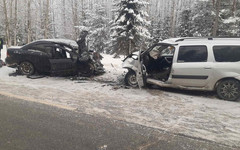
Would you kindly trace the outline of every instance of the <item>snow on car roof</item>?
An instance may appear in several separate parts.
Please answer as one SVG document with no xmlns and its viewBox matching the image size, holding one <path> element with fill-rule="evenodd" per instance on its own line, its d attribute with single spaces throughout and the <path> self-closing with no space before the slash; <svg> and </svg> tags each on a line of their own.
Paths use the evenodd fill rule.
<svg viewBox="0 0 240 150">
<path fill-rule="evenodd" d="M 8 48 L 19 49 L 23 46 L 12 46 L 10 47 Z"/>
<path fill-rule="evenodd" d="M 38 41 L 48 41 L 58 43 L 62 43 L 73 46 L 74 47 L 78 47 L 77 43 L 75 42 L 77 41 L 66 39 L 43 39 Z"/>
<path fill-rule="evenodd" d="M 178 44 L 182 43 L 180 44 L 205 44 L 203 43 L 208 44 L 219 44 L 217 45 L 221 44 L 224 45 L 235 44 L 239 45 L 240 43 L 240 38 L 228 38 L 216 37 L 218 38 L 210 37 L 183 37 L 181 38 L 174 38 L 166 39 L 158 43 L 161 43 Z"/>
</svg>

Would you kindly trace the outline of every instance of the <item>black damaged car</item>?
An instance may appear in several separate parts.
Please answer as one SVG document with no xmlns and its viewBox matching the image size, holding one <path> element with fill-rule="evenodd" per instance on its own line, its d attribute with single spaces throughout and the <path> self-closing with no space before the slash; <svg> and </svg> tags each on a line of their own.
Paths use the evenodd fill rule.
<svg viewBox="0 0 240 150">
<path fill-rule="evenodd" d="M 98 58 L 99 54 L 93 51 L 91 52 L 87 52 L 87 55 L 79 54 L 78 50 L 78 46 L 76 42 L 71 40 L 51 39 L 41 40 L 33 42 L 22 47 L 15 47 L 7 49 L 7 54 L 6 63 L 8 67 L 18 68 L 18 72 L 23 75 L 32 75 L 36 73 L 41 74 L 45 74 L 55 76 L 66 76 L 73 75 L 86 76 L 90 76 L 100 74 L 104 72 L 103 66 Z"/>
</svg>

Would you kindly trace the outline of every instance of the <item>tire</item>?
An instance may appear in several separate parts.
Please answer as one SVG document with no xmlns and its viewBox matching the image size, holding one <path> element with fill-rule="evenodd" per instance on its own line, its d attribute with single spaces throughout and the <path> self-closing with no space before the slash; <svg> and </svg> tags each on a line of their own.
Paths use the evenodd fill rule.
<svg viewBox="0 0 240 150">
<path fill-rule="evenodd" d="M 221 81 L 217 87 L 217 94 L 219 98 L 230 101 L 235 101 L 239 99 L 240 95 L 240 82 L 236 80 L 232 79 L 228 79 L 228 80 Z"/>
<path fill-rule="evenodd" d="M 88 64 L 84 64 L 84 65 L 78 72 L 78 74 L 79 76 L 88 77 L 92 76 L 94 74 L 95 68 L 93 64 L 91 63 L 86 63 Z"/>
<path fill-rule="evenodd" d="M 136 79 L 136 74 L 133 70 L 129 70 L 127 74 L 125 76 L 125 84 L 127 85 L 135 88 L 138 87 L 137 78 Z"/>
<path fill-rule="evenodd" d="M 30 76 L 28 75 L 33 75 L 35 71 L 35 69 L 32 63 L 25 61 L 21 63 L 20 64 L 18 68 L 20 74 Z"/>
</svg>

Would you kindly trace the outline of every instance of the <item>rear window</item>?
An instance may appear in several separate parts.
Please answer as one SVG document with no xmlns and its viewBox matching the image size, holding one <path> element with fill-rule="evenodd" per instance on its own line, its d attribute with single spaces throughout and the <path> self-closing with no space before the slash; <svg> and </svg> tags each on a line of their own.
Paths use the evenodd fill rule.
<svg viewBox="0 0 240 150">
<path fill-rule="evenodd" d="M 208 55 L 207 51 L 207 47 L 205 46 L 182 46 L 179 48 L 178 61 L 176 62 L 180 63 L 189 62 L 206 62 L 207 60 Z"/>
<path fill-rule="evenodd" d="M 214 46 L 213 49 L 214 54 L 215 58 L 216 61 L 219 62 L 235 62 L 240 61 L 240 46 Z"/>
</svg>

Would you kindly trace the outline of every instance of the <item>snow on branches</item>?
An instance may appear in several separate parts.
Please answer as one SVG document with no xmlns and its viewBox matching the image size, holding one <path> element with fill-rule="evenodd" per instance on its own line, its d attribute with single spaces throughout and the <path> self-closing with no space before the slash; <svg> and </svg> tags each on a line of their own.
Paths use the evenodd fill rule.
<svg viewBox="0 0 240 150">
<path fill-rule="evenodd" d="M 117 15 L 111 29 L 112 44 L 113 48 L 111 52 L 113 53 L 122 54 L 126 54 L 126 55 L 131 53 L 134 51 L 138 50 L 144 45 L 146 45 L 146 41 L 150 39 L 152 37 L 151 36 L 147 28 L 150 24 L 150 21 L 145 20 L 148 16 L 146 12 L 142 10 L 148 3 L 142 0 L 121 0 L 119 3 L 119 1 L 114 5 L 118 7 L 117 11 Z"/>
</svg>

